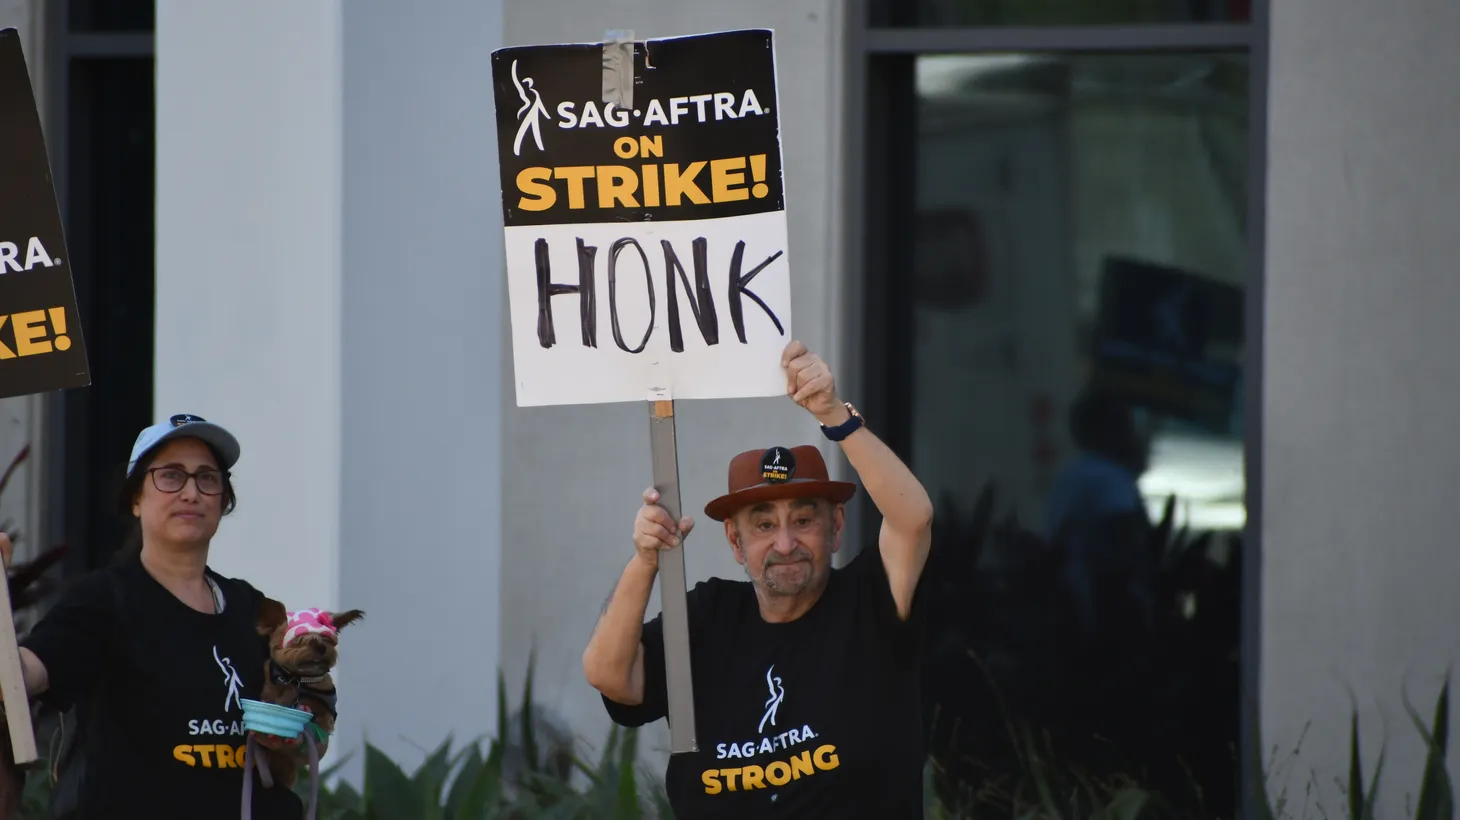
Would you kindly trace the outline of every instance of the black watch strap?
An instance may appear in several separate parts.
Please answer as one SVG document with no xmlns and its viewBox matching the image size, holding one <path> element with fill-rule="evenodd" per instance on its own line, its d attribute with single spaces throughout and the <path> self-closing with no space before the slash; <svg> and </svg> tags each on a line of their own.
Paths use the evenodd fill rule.
<svg viewBox="0 0 1460 820">
<path fill-rule="evenodd" d="M 834 442 L 841 442 L 857 430 L 864 426 L 864 419 L 855 407 L 850 402 L 844 403 L 849 413 L 849 418 L 844 422 L 834 427 L 829 427 L 821 424 L 821 429 L 826 438 Z"/>
</svg>

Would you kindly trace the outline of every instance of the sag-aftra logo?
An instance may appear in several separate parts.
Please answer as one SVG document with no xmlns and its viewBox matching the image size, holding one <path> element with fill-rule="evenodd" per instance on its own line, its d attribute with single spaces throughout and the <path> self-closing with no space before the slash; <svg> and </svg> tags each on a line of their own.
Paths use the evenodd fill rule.
<svg viewBox="0 0 1460 820">
<path fill-rule="evenodd" d="M 228 738 L 244 739 L 246 735 L 241 718 L 241 698 L 243 682 L 229 656 L 221 654 L 215 645 L 212 651 L 212 661 L 219 669 L 223 691 L 222 716 L 194 718 L 187 721 L 187 733 L 189 741 L 176 745 L 171 752 L 175 760 L 190 767 L 217 768 L 242 768 L 245 763 L 246 745 Z M 208 735 L 218 739 L 212 742 L 193 742 L 194 737 L 206 739 Z"/>
<path fill-rule="evenodd" d="M 769 698 L 764 702 L 764 712 L 757 728 L 758 738 L 737 743 L 719 743 L 716 747 L 716 759 L 755 758 L 765 754 L 776 755 L 781 759 L 708 769 L 701 773 L 706 794 L 713 795 L 726 791 L 735 792 L 779 787 L 806 776 L 838 768 L 840 764 L 835 745 L 822 743 L 812 748 L 809 742 L 819 736 L 808 724 L 776 732 L 778 715 L 786 697 L 782 676 L 776 675 L 774 664 L 765 672 Z M 805 746 L 798 751 L 791 750 Z"/>
<path fill-rule="evenodd" d="M 590 100 L 580 103 L 565 100 L 557 104 L 557 127 L 564 129 L 601 128 L 605 127 L 622 128 L 635 124 L 645 127 L 680 125 L 682 119 L 700 124 L 770 114 L 770 109 L 763 107 L 754 90 L 747 87 L 740 95 L 725 91 L 670 97 L 667 106 L 658 99 L 650 99 L 643 108 L 629 111 L 616 108 L 613 103 L 606 103 L 601 113 L 596 102 Z M 518 61 L 514 60 L 511 67 L 511 76 L 522 106 L 515 112 L 519 123 L 513 144 L 513 156 L 521 156 L 524 142 L 529 135 L 539 152 L 545 151 L 542 129 L 543 122 L 553 123 L 554 119 L 533 77 L 520 75 Z"/>
</svg>

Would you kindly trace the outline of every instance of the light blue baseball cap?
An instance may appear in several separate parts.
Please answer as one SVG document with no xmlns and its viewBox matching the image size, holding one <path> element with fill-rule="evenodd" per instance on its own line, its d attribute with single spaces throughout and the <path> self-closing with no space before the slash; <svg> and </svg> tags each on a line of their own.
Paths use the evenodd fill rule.
<svg viewBox="0 0 1460 820">
<path fill-rule="evenodd" d="M 200 439 L 214 448 L 222 460 L 219 469 L 230 470 L 240 456 L 241 448 L 236 438 L 223 427 L 192 414 L 175 414 L 165 421 L 148 427 L 141 431 L 132 449 L 127 471 L 129 477 L 133 474 L 143 456 L 148 452 L 167 441 L 178 438 L 188 437 Z"/>
</svg>

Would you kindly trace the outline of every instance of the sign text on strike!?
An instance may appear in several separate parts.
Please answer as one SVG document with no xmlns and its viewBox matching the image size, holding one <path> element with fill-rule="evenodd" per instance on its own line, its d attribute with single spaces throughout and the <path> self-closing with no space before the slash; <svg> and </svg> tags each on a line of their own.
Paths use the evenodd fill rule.
<svg viewBox="0 0 1460 820">
<path fill-rule="evenodd" d="M 545 211 L 557 205 L 561 189 L 566 192 L 568 208 L 576 210 L 588 207 L 587 185 L 591 182 L 596 195 L 594 199 L 598 208 L 676 207 L 686 203 L 702 205 L 764 198 L 770 192 L 766 182 L 766 154 L 756 154 L 682 163 L 649 163 L 635 167 L 619 164 L 546 167 L 538 166 L 525 168 L 516 176 L 516 185 L 521 194 L 516 207 L 526 211 Z M 619 158 L 662 157 L 662 137 L 621 137 L 615 142 L 614 149 Z"/>
</svg>

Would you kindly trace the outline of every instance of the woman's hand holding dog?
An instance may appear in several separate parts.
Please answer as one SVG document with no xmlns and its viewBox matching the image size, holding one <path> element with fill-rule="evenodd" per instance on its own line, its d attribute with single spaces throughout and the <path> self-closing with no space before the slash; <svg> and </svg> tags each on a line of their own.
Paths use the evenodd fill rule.
<svg viewBox="0 0 1460 820">
<path fill-rule="evenodd" d="M 633 537 L 638 559 L 657 571 L 659 551 L 679 547 L 683 539 L 692 529 L 695 522 L 689 517 L 683 517 L 677 526 L 667 511 L 658 504 L 660 496 L 656 490 L 649 488 L 643 492 L 643 505 L 636 516 Z"/>
</svg>

